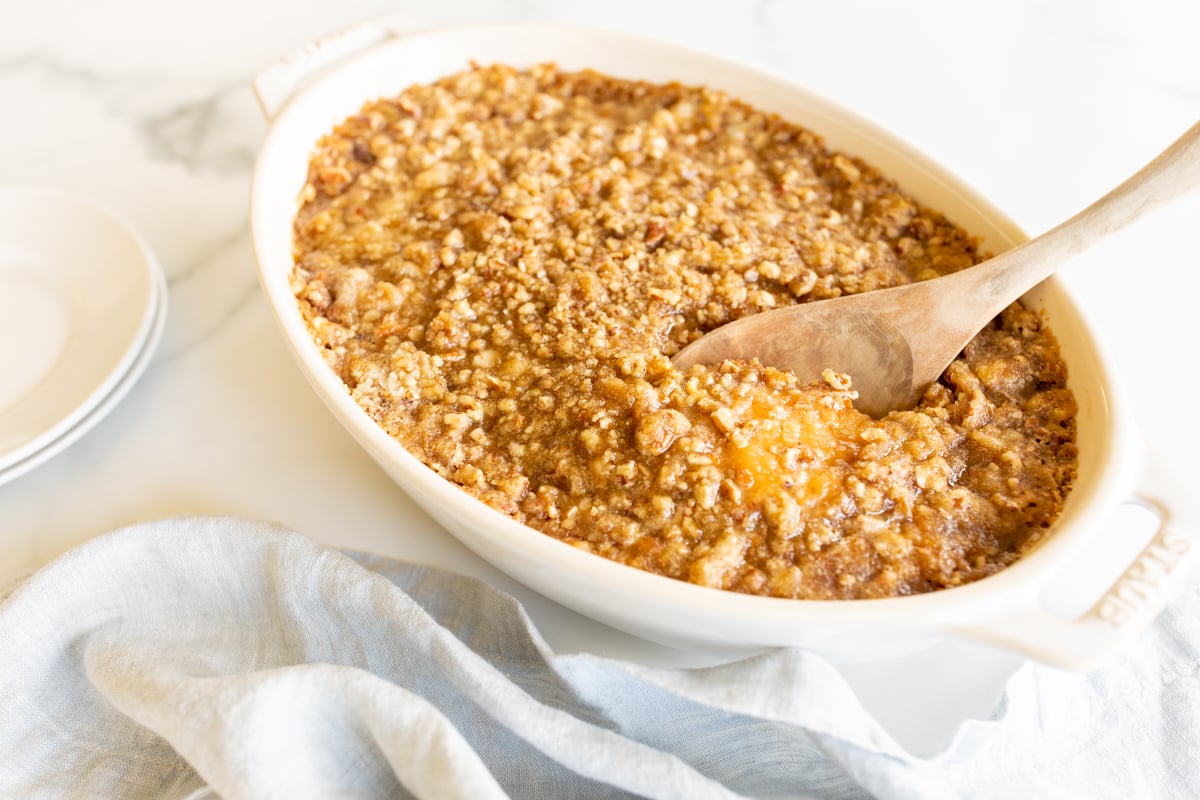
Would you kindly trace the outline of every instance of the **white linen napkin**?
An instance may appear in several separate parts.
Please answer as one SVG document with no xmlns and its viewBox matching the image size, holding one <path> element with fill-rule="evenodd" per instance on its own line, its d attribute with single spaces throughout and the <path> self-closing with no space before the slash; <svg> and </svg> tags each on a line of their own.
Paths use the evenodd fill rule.
<svg viewBox="0 0 1200 800">
<path fill-rule="evenodd" d="M 224 518 L 191 518 L 146 524 L 107 534 L 72 551 L 20 584 L 0 604 L 0 799 L 53 798 L 620 798 L 815 797 L 819 798 L 1200 797 L 1200 595 L 1184 595 L 1136 645 L 1091 674 L 1071 674 L 1028 663 L 1013 676 L 992 721 L 966 723 L 945 752 L 930 760 L 910 756 L 866 713 L 837 671 L 816 655 L 786 649 L 720 667 L 696 670 L 653 669 L 594 656 L 553 654 L 515 600 L 475 580 L 377 557 L 333 551 L 277 526 Z"/>
</svg>

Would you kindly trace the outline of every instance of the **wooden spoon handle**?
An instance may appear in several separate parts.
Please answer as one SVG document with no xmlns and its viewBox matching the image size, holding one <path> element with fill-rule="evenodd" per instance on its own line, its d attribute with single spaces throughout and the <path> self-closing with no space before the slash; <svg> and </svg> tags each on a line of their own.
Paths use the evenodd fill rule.
<svg viewBox="0 0 1200 800">
<path fill-rule="evenodd" d="M 1146 213 L 1200 185 L 1200 123 L 1197 123 L 1146 166 L 1083 211 L 1038 237 L 981 265 L 981 281 L 998 305 L 996 312 L 1054 272 L 1062 264 L 1083 252 L 1110 234 L 1120 230 Z"/>
</svg>

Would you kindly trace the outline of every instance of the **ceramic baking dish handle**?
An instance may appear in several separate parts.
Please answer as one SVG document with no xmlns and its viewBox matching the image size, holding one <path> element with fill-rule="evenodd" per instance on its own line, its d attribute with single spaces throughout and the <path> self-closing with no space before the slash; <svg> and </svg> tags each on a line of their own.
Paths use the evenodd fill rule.
<svg viewBox="0 0 1200 800">
<path fill-rule="evenodd" d="M 262 70 L 252 81 L 252 87 L 265 118 L 270 122 L 286 102 L 303 86 L 317 75 L 380 42 L 418 31 L 423 27 L 402 16 L 396 15 L 381 18 L 345 29 L 313 41 Z"/>
<path fill-rule="evenodd" d="M 1140 505 L 1156 515 L 1160 525 L 1150 541 L 1087 612 L 1073 620 L 1048 612 L 1034 595 L 1023 609 L 960 632 L 972 637 L 990 641 L 1027 654 L 1043 662 L 1071 669 L 1086 669 L 1153 622 L 1171 598 L 1195 579 L 1200 547 L 1200 487 L 1182 487 L 1159 454 L 1147 452 L 1140 483 L 1125 502 Z"/>
</svg>

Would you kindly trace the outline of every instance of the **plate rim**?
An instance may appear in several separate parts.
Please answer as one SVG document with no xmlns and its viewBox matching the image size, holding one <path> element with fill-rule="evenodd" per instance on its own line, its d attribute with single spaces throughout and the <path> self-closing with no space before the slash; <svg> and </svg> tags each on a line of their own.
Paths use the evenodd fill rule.
<svg viewBox="0 0 1200 800">
<path fill-rule="evenodd" d="M 17 479 L 60 454 L 89 432 L 113 411 L 138 382 L 151 363 L 163 333 L 167 316 L 167 284 L 161 269 L 155 277 L 153 312 L 150 329 L 132 361 L 109 392 L 99 399 L 95 406 L 72 426 L 39 449 L 16 462 L 0 468 L 0 486 Z"/>
</svg>

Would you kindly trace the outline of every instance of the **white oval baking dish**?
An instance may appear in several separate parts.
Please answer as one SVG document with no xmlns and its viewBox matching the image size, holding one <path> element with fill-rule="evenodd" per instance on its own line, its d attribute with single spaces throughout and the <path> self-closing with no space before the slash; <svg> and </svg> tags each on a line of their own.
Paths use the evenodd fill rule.
<svg viewBox="0 0 1200 800">
<path fill-rule="evenodd" d="M 1059 339 L 1079 404 L 1079 478 L 1051 537 L 1015 565 L 994 576 L 963 587 L 912 597 L 841 602 L 772 599 L 713 590 L 642 572 L 578 550 L 504 516 L 442 479 L 382 431 L 354 402 L 313 345 L 289 287 L 293 218 L 315 141 L 369 99 L 395 94 L 414 83 L 431 81 L 467 67 L 470 60 L 526 66 L 552 60 L 565 69 L 594 68 L 620 77 L 711 85 L 818 132 L 833 147 L 861 157 L 897 180 L 907 191 L 980 237 L 988 251 L 1001 252 L 1026 238 L 1010 220 L 962 182 L 884 130 L 784 80 L 758 70 L 685 49 L 616 33 L 526 24 L 416 31 L 392 20 L 376 22 L 333 35 L 266 69 L 254 84 L 270 126 L 254 172 L 250 220 L 262 287 L 292 352 L 309 382 L 338 420 L 414 500 L 473 551 L 520 582 L 574 610 L 628 632 L 681 648 L 734 651 L 798 645 L 846 658 L 884 657 L 940 635 L 963 635 L 1005 646 L 1049 663 L 1076 668 L 1095 662 L 1148 623 L 1190 574 L 1197 557 L 1197 504 L 1144 449 L 1133 433 L 1114 375 L 1092 328 L 1059 282 L 1051 279 L 1027 294 L 1026 302 L 1041 310 Z M 1088 546 L 1101 526 L 1123 502 L 1146 506 L 1158 516 L 1159 530 L 1107 590 L 1071 601 L 1084 612 L 1062 616 L 1047 609 L 1045 593 L 1103 568 L 1098 548 Z"/>
</svg>

